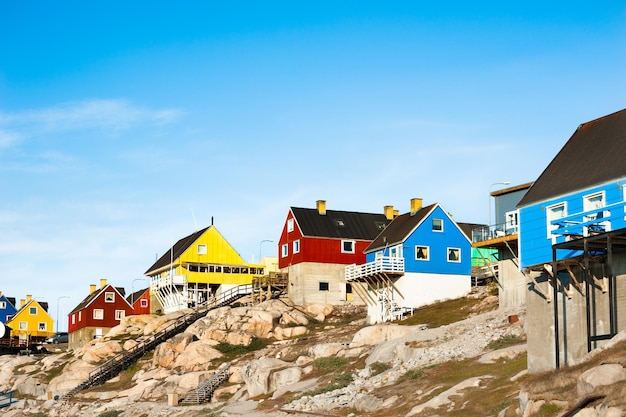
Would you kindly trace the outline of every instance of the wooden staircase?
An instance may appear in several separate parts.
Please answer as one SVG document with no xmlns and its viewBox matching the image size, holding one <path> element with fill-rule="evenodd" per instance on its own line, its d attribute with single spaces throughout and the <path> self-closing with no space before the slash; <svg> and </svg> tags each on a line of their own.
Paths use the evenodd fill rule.
<svg viewBox="0 0 626 417">
<path fill-rule="evenodd" d="M 62 396 L 61 400 L 67 400 L 77 393 L 88 388 L 102 384 L 117 375 L 148 352 L 156 348 L 159 344 L 180 333 L 200 318 L 205 316 L 208 311 L 228 305 L 245 296 L 251 294 L 252 290 L 252 284 L 247 284 L 234 287 L 209 300 L 205 303 L 196 307 L 191 311 L 178 319 L 163 329 L 140 342 L 132 348 L 122 352 L 113 357 L 90 372 L 88 379 Z"/>
<path fill-rule="evenodd" d="M 229 370 L 230 364 L 227 363 L 220 368 L 214 375 L 189 394 L 183 399 L 179 400 L 179 404 L 192 405 L 197 405 L 203 403 L 209 402 L 211 399 L 215 390 L 225 381 L 231 376 Z"/>
<path fill-rule="evenodd" d="M 252 285 L 251 300 L 253 304 L 257 304 L 269 299 L 278 298 L 287 292 L 288 284 L 288 274 L 276 272 L 271 272 L 269 275 L 254 277 L 252 281 Z"/>
</svg>

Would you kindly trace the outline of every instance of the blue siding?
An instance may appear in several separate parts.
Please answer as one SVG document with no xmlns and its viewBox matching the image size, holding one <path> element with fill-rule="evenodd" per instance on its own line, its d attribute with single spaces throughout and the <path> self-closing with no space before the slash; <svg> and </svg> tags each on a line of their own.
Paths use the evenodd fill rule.
<svg viewBox="0 0 626 417">
<path fill-rule="evenodd" d="M 522 268 L 552 262 L 552 239 L 548 237 L 547 216 L 547 207 L 565 202 L 566 206 L 566 217 L 578 214 L 577 218 L 582 217 L 584 196 L 604 191 L 605 195 L 605 206 L 618 205 L 609 209 L 610 217 L 602 219 L 610 222 L 610 230 L 617 230 L 626 227 L 624 219 L 625 214 L 623 205 L 624 199 L 624 192 L 620 183 L 616 181 L 611 183 L 581 191 L 568 195 L 520 208 L 520 262 Z M 580 254 L 573 251 L 559 250 L 556 256 L 560 260 Z M 563 237 L 558 237 L 556 243 L 563 242 Z"/>
<path fill-rule="evenodd" d="M 16 312 L 17 310 L 5 296 L 0 296 L 0 301 L 6 302 L 5 303 L 5 308 L 3 309 L 0 308 L 0 322 L 5 323 L 6 323 L 7 319 L 6 321 L 7 316 L 13 316 Z"/>
</svg>

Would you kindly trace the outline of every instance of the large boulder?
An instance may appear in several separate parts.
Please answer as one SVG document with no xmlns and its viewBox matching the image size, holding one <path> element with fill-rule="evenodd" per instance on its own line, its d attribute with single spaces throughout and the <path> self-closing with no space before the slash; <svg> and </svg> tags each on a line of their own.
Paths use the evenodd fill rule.
<svg viewBox="0 0 626 417">
<path fill-rule="evenodd" d="M 619 383 L 626 380 L 626 370 L 619 364 L 604 364 L 590 369 L 581 374 L 578 380 L 577 387 L 578 395 L 581 396 L 587 395 L 593 393 L 596 388 L 600 386 L 611 385 Z"/>
<path fill-rule="evenodd" d="M 94 345 L 89 344 L 83 348 L 82 360 L 92 363 L 97 363 L 110 358 L 114 356 L 118 353 L 122 352 L 122 346 L 120 342 L 116 340 L 107 340 L 92 344 Z"/>
<path fill-rule="evenodd" d="M 291 366 L 290 364 L 281 360 L 273 358 L 262 358 L 250 362 L 242 367 L 242 375 L 250 398 L 268 394 L 272 392 L 277 381 L 275 380 L 270 380 L 270 376 L 274 371 L 287 368 Z"/>
<path fill-rule="evenodd" d="M 357 347 L 365 345 L 376 345 L 380 343 L 400 338 L 418 330 L 422 326 L 404 326 L 392 324 L 380 324 L 378 325 L 368 326 L 358 331 L 354 336 L 350 345 L 352 347 Z"/>
<path fill-rule="evenodd" d="M 173 364 L 173 368 L 180 369 L 184 371 L 203 371 L 211 369 L 213 367 L 211 363 L 212 360 L 222 357 L 222 353 L 218 351 L 209 345 L 200 341 L 196 341 L 188 345 L 184 351 L 176 358 Z"/>
</svg>

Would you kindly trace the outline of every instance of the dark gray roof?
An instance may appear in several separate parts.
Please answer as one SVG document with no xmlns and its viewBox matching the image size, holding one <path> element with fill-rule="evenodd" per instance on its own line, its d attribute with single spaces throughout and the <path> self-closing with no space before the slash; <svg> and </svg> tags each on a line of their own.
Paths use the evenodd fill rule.
<svg viewBox="0 0 626 417">
<path fill-rule="evenodd" d="M 475 229 L 481 228 L 485 228 L 488 226 L 484 224 L 464 223 L 457 223 L 457 224 L 462 231 L 469 240 L 472 241 L 472 231 Z"/>
<path fill-rule="evenodd" d="M 343 239 L 368 240 L 371 241 L 383 230 L 390 221 L 386 219 L 385 214 L 378 214 L 354 212 L 349 211 L 327 210 L 325 215 L 319 214 L 318 210 L 305 208 L 291 207 L 291 210 L 303 236 L 310 237 L 319 237 Z"/>
<path fill-rule="evenodd" d="M 626 109 L 580 125 L 571 137 L 518 203 L 518 207 L 522 207 L 605 183 L 626 176 L 626 113 Z"/>
<path fill-rule="evenodd" d="M 412 215 L 408 213 L 403 214 L 395 218 L 386 228 L 383 232 L 379 234 L 373 242 L 365 249 L 365 253 L 372 251 L 402 242 L 413 230 L 430 211 L 434 208 L 436 204 L 434 204 L 423 207 Z"/>
<path fill-rule="evenodd" d="M 209 226 L 191 234 L 177 241 L 172 248 L 171 248 L 154 263 L 144 274 L 149 274 L 150 272 L 169 265 L 172 259 L 175 260 L 183 254 L 196 240 L 200 238 L 203 233 L 208 229 L 214 226 Z"/>
</svg>

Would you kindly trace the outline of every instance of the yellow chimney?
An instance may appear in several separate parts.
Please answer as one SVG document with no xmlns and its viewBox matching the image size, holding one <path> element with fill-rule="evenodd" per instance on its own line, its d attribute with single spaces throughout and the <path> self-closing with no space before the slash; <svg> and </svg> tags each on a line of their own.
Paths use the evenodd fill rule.
<svg viewBox="0 0 626 417">
<path fill-rule="evenodd" d="M 410 202 L 410 213 L 411 217 L 413 215 L 422 208 L 422 199 L 420 198 L 412 198 Z"/>
<path fill-rule="evenodd" d="M 317 200 L 316 203 L 317 209 L 319 214 L 322 215 L 326 215 L 326 201 L 324 200 Z"/>
<path fill-rule="evenodd" d="M 25 304 L 26 300 L 25 302 L 25 299 L 20 299 L 20 308 L 22 308 Z"/>
<path fill-rule="evenodd" d="M 89 291 L 90 294 L 96 291 L 96 284 L 90 284 Z"/>
<path fill-rule="evenodd" d="M 387 220 L 391 220 L 394 218 L 393 213 L 394 215 L 394 210 L 392 205 L 386 205 L 388 206 L 384 206 L 384 214 Z"/>
<path fill-rule="evenodd" d="M 32 300 L 32 295 L 26 295 L 26 302 L 28 302 Z"/>
<path fill-rule="evenodd" d="M 393 210 L 393 218 L 395 218 L 399 216 L 399 210 Z"/>
<path fill-rule="evenodd" d="M 107 284 L 107 279 L 100 279 L 100 289 L 104 288 Z"/>
</svg>

